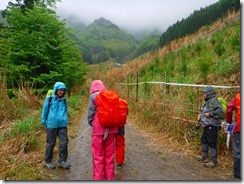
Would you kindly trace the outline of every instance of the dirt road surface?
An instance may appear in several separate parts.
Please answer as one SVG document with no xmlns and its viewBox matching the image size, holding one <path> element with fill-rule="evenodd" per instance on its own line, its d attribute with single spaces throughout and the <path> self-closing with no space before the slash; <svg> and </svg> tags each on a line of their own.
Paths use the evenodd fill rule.
<svg viewBox="0 0 244 184">
<path fill-rule="evenodd" d="M 202 162 L 196 161 L 195 159 L 182 156 L 174 152 L 172 153 L 167 152 L 160 147 L 160 149 L 154 144 L 150 144 L 155 141 L 153 137 L 144 136 L 143 131 L 138 129 L 134 124 L 128 122 L 126 125 L 126 132 L 125 136 L 126 140 L 125 157 L 125 163 L 122 169 L 116 169 L 116 180 L 122 181 L 143 181 L 147 180 L 154 181 L 199 181 L 197 180 L 206 181 L 220 181 L 233 180 L 232 174 L 231 174 L 229 169 L 225 171 L 222 167 L 208 168 L 204 167 Z M 78 136 L 70 141 L 69 146 L 69 156 L 68 160 L 72 166 L 70 170 L 57 169 L 59 180 L 81 180 L 83 181 L 92 180 L 92 167 L 91 144 L 91 128 L 87 123 L 85 115 L 81 121 Z"/>
</svg>

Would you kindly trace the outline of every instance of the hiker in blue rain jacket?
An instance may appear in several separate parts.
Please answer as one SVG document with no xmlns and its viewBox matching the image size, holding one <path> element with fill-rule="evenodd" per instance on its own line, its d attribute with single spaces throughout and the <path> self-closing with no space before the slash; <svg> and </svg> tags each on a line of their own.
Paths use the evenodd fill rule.
<svg viewBox="0 0 244 184">
<path fill-rule="evenodd" d="M 47 168 L 54 169 L 55 167 L 56 166 L 52 163 L 53 155 L 53 150 L 55 146 L 56 142 L 56 138 L 58 137 L 59 141 L 59 150 L 58 167 L 64 168 L 66 169 L 70 168 L 71 165 L 66 162 L 67 161 L 68 153 L 68 135 L 67 131 L 68 121 L 68 109 L 65 95 L 66 93 L 66 85 L 62 82 L 56 82 L 53 89 L 53 94 L 49 96 L 47 96 L 44 102 L 43 109 L 42 108 L 41 122 L 44 127 L 46 127 L 46 144 L 45 157 L 45 161 Z"/>
</svg>

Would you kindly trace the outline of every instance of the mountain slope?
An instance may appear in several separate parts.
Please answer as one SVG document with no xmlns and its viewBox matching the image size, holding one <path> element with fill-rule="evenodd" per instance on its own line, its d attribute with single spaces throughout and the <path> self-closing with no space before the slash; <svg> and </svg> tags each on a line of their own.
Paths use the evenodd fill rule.
<svg viewBox="0 0 244 184">
<path fill-rule="evenodd" d="M 77 32 L 77 36 L 81 41 L 84 44 L 90 49 L 94 57 L 92 62 L 95 63 L 106 61 L 110 58 L 113 58 L 117 60 L 117 62 L 122 63 L 136 49 L 137 43 L 133 37 L 133 36 L 119 29 L 120 28 L 109 21 L 103 18 L 99 18 L 101 19 L 96 20 L 78 33 Z"/>
<path fill-rule="evenodd" d="M 164 81 L 165 71 L 167 75 L 167 81 L 173 82 L 192 83 L 208 83 L 222 85 L 238 85 L 240 81 L 240 12 L 232 12 L 225 17 L 208 26 L 205 26 L 196 32 L 183 38 L 172 41 L 166 46 L 155 51 L 145 53 L 139 57 L 129 61 L 121 67 L 114 68 L 113 70 L 107 71 L 112 66 L 105 67 L 101 67 L 101 73 L 98 71 L 96 66 L 94 66 L 96 70 L 96 75 L 100 77 L 103 80 L 109 82 L 110 87 L 116 83 L 121 82 L 127 83 L 127 80 L 135 81 L 135 73 L 140 72 L 139 81 Z M 208 70 L 204 71 L 203 67 L 208 67 Z M 103 74 L 106 70 L 106 75 Z"/>
</svg>

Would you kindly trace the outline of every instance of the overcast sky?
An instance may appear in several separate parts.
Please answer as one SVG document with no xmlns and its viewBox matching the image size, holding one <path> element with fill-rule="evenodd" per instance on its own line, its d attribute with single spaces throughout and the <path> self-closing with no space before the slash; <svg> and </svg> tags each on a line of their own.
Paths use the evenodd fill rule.
<svg viewBox="0 0 244 184">
<path fill-rule="evenodd" d="M 87 24 L 88 24 L 101 17 L 109 20 L 118 26 L 123 29 L 127 29 L 136 30 L 145 28 L 150 29 L 158 28 L 160 30 L 165 30 L 169 26 L 173 24 L 177 21 L 187 17 L 196 10 L 198 10 L 202 7 L 205 7 L 214 3 L 218 2 L 218 0 L 62 0 L 62 3 L 57 3 L 57 11 L 67 14 L 71 13 L 76 15 Z"/>
<path fill-rule="evenodd" d="M 196 10 L 200 10 L 201 7 L 204 8 L 219 1 L 217 0 L 62 0 L 62 2 L 56 3 L 58 15 L 61 11 L 62 14 L 69 15 L 74 14 L 86 24 L 92 23 L 93 21 L 102 17 L 110 21 L 118 26 L 123 29 L 129 29 L 134 31 L 145 28 L 150 30 L 156 28 L 164 32 L 168 27 L 176 22 L 182 20 L 182 18 L 186 18 Z M 4 8 L 9 0 L 0 0 L 0 9 L 4 9 Z"/>
</svg>

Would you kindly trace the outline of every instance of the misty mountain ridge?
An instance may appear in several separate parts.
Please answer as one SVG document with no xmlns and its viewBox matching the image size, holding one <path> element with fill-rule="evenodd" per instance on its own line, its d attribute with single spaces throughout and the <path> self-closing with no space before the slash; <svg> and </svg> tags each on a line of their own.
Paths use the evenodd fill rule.
<svg viewBox="0 0 244 184">
<path fill-rule="evenodd" d="M 102 17 L 94 21 L 94 24 L 101 26 L 103 26 L 109 28 L 113 28 L 119 30 L 119 27 L 114 24 L 110 21 L 105 19 Z"/>
<path fill-rule="evenodd" d="M 109 20 L 102 17 L 93 21 L 90 25 L 84 26 L 85 24 L 74 19 L 69 19 L 69 16 L 66 20 L 67 24 L 67 27 L 72 28 L 76 37 L 80 42 L 80 46 L 83 53 L 85 61 L 91 63 L 97 63 L 105 61 L 112 59 L 119 63 L 123 63 L 127 60 L 135 57 L 142 53 L 151 49 L 158 48 L 159 38 L 160 33 L 156 30 L 150 33 L 141 31 L 138 35 L 136 40 L 134 36 L 123 30 Z M 140 43 L 144 43 L 141 47 Z M 144 47 L 148 48 L 145 51 Z M 153 43 L 153 46 L 150 45 Z M 89 49 L 89 53 L 87 52 Z"/>
<path fill-rule="evenodd" d="M 72 15 L 70 15 L 66 17 L 59 16 L 61 17 L 58 17 L 62 20 L 65 19 L 66 21 L 66 27 L 71 28 L 73 29 L 74 33 L 75 34 L 83 29 L 87 27 L 87 25 L 79 19 L 79 17 Z"/>
<path fill-rule="evenodd" d="M 134 37 L 126 32 L 121 30 L 118 26 L 112 23 L 112 22 L 101 17 L 93 22 L 87 26 L 82 28 L 77 32 L 75 32 L 75 36 L 79 39 L 81 43 L 87 47 L 91 53 L 91 59 L 86 62 L 93 63 L 97 63 L 109 60 L 109 59 L 113 59 L 117 62 L 122 63 L 128 58 L 130 58 L 134 51 L 135 51 L 138 44 Z"/>
<path fill-rule="evenodd" d="M 74 33 L 75 32 L 78 30 L 80 30 L 80 31 L 87 27 L 91 24 L 96 22 L 99 26 L 99 24 L 105 26 L 112 26 L 116 27 L 121 30 L 130 34 L 138 41 L 142 41 L 143 39 L 148 38 L 155 35 L 160 35 L 165 31 L 161 31 L 157 29 L 150 28 L 146 28 L 135 31 L 133 31 L 129 29 L 125 29 L 121 28 L 115 24 L 103 17 L 96 19 L 91 23 L 87 24 L 81 18 L 74 15 L 63 15 L 62 12 L 59 12 L 60 19 L 65 19 L 67 27 L 74 29 Z"/>
</svg>

